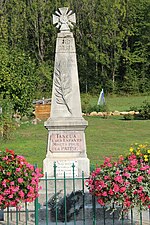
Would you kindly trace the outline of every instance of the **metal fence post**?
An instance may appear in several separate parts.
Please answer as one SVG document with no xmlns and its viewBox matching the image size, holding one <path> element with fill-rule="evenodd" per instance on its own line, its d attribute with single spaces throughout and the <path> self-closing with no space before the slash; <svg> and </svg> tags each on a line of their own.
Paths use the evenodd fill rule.
<svg viewBox="0 0 150 225">
<path fill-rule="evenodd" d="M 35 225 L 38 225 L 38 219 L 39 221 L 38 214 L 39 205 L 38 202 L 38 198 L 36 198 L 34 203 L 35 205 Z"/>
</svg>

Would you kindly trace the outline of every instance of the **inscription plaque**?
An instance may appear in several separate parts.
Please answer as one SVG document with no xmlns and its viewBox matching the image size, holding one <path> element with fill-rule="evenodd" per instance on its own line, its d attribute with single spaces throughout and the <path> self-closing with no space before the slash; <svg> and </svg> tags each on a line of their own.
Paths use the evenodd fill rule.
<svg viewBox="0 0 150 225">
<path fill-rule="evenodd" d="M 68 177 L 73 177 L 73 163 L 74 165 L 74 176 L 77 177 L 78 177 L 78 162 L 76 161 L 60 160 L 62 161 L 56 161 L 56 175 L 59 177 L 64 177 L 64 173 L 65 171 L 65 176 Z"/>
<path fill-rule="evenodd" d="M 79 132 L 80 131 L 75 132 L 71 132 L 72 131 L 68 132 L 58 132 L 51 134 L 50 139 L 50 143 L 51 143 L 50 147 L 50 151 L 55 152 L 79 152 L 83 150 L 83 133 Z"/>
</svg>

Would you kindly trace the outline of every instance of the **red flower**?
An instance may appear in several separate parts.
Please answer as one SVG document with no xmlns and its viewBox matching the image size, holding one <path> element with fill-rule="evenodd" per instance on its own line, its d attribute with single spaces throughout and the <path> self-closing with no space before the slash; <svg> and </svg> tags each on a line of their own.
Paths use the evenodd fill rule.
<svg viewBox="0 0 150 225">
<path fill-rule="evenodd" d="M 11 153 L 9 154 L 14 155 L 15 154 L 13 150 L 6 149 L 6 152 Z"/>
</svg>

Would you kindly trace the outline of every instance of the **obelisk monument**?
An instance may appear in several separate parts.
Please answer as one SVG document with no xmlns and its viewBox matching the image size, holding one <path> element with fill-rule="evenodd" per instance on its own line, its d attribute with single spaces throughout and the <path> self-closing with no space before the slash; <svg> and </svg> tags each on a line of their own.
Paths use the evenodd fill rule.
<svg viewBox="0 0 150 225">
<path fill-rule="evenodd" d="M 43 162 L 43 166 L 44 174 L 46 171 L 48 176 L 53 177 L 54 175 L 54 170 L 53 166 L 55 161 L 57 168 L 57 176 L 60 177 L 66 172 L 66 176 L 72 176 L 72 164 L 76 165 L 74 169 L 76 178 L 82 176 L 82 171 L 84 171 L 85 176 L 89 176 L 89 160 L 86 153 L 85 130 L 88 124 L 82 116 L 79 85 L 75 43 L 74 39 L 73 34 L 70 30 L 76 22 L 75 14 L 71 11 L 64 7 L 55 12 L 56 15 L 53 15 L 53 22 L 60 31 L 57 35 L 54 70 L 53 81 L 52 98 L 51 111 L 50 118 L 46 121 L 44 125 L 48 131 L 48 135 L 47 152 L 46 157 Z"/>
</svg>

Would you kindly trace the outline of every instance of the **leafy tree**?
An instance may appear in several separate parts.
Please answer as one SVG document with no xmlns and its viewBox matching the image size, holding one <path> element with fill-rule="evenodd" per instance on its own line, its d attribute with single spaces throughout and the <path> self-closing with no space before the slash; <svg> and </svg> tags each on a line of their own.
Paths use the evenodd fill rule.
<svg viewBox="0 0 150 225">
<path fill-rule="evenodd" d="M 0 66 L 0 92 L 3 99 L 5 99 L 9 97 L 13 104 L 13 106 L 15 111 L 18 110 L 21 114 L 25 113 L 28 108 L 31 104 L 35 91 L 36 83 L 36 79 L 34 75 L 35 73 L 35 65 L 28 55 L 26 55 L 23 51 L 16 49 L 11 50 L 11 51 L 5 46 L 4 45 L 0 45 L 1 54 L 0 57 L 0 61 L 2 62 Z"/>
<path fill-rule="evenodd" d="M 52 75 L 53 71 L 57 29 L 52 25 L 52 16 L 59 7 L 68 7 L 76 13 L 77 23 L 74 30 L 76 45 L 81 92 L 87 92 L 98 93 L 102 87 L 108 93 L 141 93 L 150 92 L 150 79 L 149 75 L 150 63 L 150 50 L 149 46 L 150 40 L 150 0 L 86 0 L 64 0 L 25 0 L 1 0 L 0 5 L 0 45 L 6 47 L 6 53 L 2 50 L 0 54 L 3 61 L 1 67 L 2 69 L 1 74 L 8 74 L 3 78 L 5 85 L 5 89 L 3 83 L 3 92 L 8 92 L 6 86 L 11 86 L 9 83 L 10 79 L 18 76 L 18 80 L 22 79 L 19 71 L 26 70 L 26 74 L 31 74 L 30 79 L 31 86 L 35 86 L 35 79 L 38 87 L 37 97 L 50 96 L 52 85 Z M 18 96 L 17 89 L 12 88 L 9 92 L 9 94 Z M 16 58 L 21 58 L 20 65 Z M 15 70 L 11 69 L 14 65 Z M 13 66 L 13 57 L 15 58 Z M 30 67 L 33 62 L 34 65 Z"/>
</svg>

